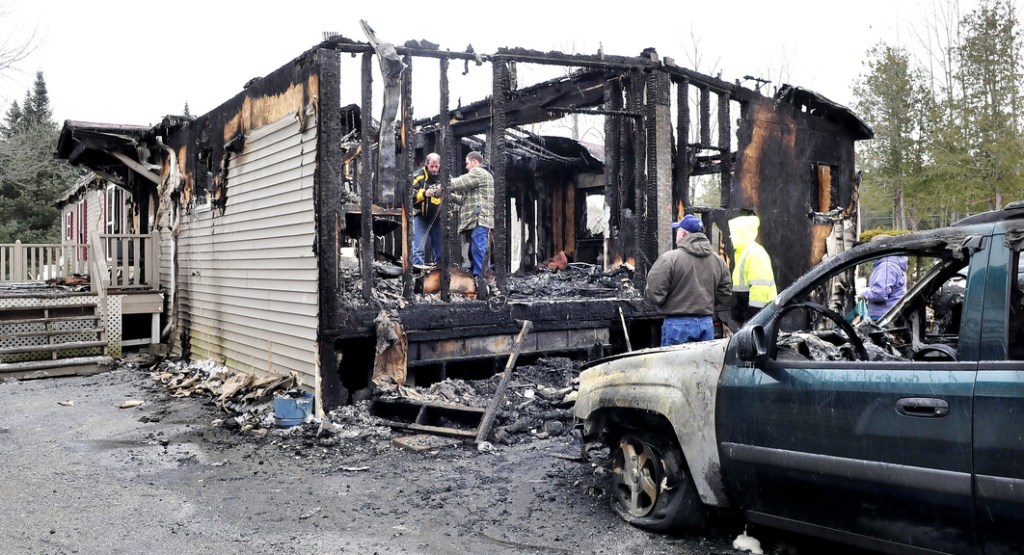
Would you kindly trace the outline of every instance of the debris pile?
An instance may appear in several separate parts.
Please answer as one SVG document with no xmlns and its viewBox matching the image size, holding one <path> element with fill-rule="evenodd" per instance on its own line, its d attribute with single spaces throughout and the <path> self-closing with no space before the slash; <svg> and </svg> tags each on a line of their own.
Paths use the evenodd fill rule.
<svg viewBox="0 0 1024 555">
<path fill-rule="evenodd" d="M 642 298 L 642 293 L 633 286 L 631 269 L 624 267 L 605 272 L 595 265 L 586 263 L 550 263 L 546 262 L 533 271 L 521 271 L 507 276 L 507 297 L 512 300 L 562 299 L 578 297 L 634 299 Z M 373 305 L 387 309 L 404 308 L 407 302 L 403 297 L 403 286 L 400 267 L 388 262 L 374 261 Z M 342 284 L 340 295 L 341 303 L 344 308 L 353 309 L 367 306 L 362 299 L 362 281 L 357 268 L 342 268 L 340 272 Z M 416 303 L 432 303 L 441 302 L 441 295 L 424 282 L 429 281 L 436 271 L 420 273 L 418 269 L 416 279 L 421 281 L 421 285 L 416 287 L 411 302 Z M 461 302 L 476 299 L 475 288 L 464 285 L 460 275 L 465 272 L 457 268 L 452 268 L 451 302 Z"/>
<path fill-rule="evenodd" d="M 561 435 L 569 431 L 573 424 L 573 408 L 578 390 L 578 376 L 581 363 L 564 357 L 540 358 L 532 364 L 516 367 L 513 371 L 498 414 L 492 436 L 494 442 L 506 445 Z M 446 379 L 425 388 L 398 386 L 377 390 L 375 398 L 389 400 L 408 400 L 413 402 L 446 404 L 485 409 L 495 396 L 502 374 L 496 375 L 483 380 Z"/>
<path fill-rule="evenodd" d="M 289 396 L 297 392 L 297 375 L 293 372 L 286 376 L 270 376 L 262 378 L 246 373 L 232 371 L 209 360 L 191 363 L 180 361 L 163 361 L 152 373 L 153 380 L 160 382 L 171 397 L 183 397 L 212 398 L 216 407 L 234 416 L 223 421 L 224 427 L 232 428 L 236 427 L 242 431 L 263 430 L 273 427 L 273 399 L 275 395 Z"/>
<path fill-rule="evenodd" d="M 424 388 L 393 384 L 389 387 L 379 387 L 353 404 L 333 410 L 322 419 L 311 415 L 302 425 L 285 429 L 275 428 L 273 400 L 275 395 L 291 395 L 299 391 L 295 374 L 284 377 L 259 377 L 229 370 L 210 361 L 193 362 L 164 361 L 152 370 L 151 376 L 170 396 L 206 399 L 228 415 L 215 422 L 222 427 L 256 436 L 297 434 L 311 439 L 311 445 L 328 446 L 344 443 L 386 440 L 403 432 L 391 428 L 388 421 L 372 414 L 371 407 L 375 400 L 430 403 L 477 408 L 486 408 L 494 397 L 502 374 L 479 380 L 446 379 Z M 509 445 L 568 433 L 573 424 L 573 408 L 578 388 L 579 362 L 563 357 L 542 358 L 513 370 L 497 416 L 491 437 L 495 443 Z"/>
</svg>

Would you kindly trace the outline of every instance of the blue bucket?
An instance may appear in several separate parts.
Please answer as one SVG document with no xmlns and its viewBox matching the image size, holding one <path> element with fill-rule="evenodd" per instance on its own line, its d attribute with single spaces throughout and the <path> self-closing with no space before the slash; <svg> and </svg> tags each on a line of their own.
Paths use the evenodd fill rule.
<svg viewBox="0 0 1024 555">
<path fill-rule="evenodd" d="M 312 412 L 314 400 L 312 394 L 303 392 L 301 396 L 296 398 L 288 397 L 274 397 L 274 413 L 277 426 L 282 427 L 288 427 L 300 425 L 304 423 L 306 419 Z"/>
</svg>

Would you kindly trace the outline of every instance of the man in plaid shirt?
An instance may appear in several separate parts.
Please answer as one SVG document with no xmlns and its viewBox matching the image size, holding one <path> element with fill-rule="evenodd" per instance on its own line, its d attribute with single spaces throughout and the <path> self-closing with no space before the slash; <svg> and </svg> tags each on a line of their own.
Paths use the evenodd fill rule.
<svg viewBox="0 0 1024 555">
<path fill-rule="evenodd" d="M 480 152 L 472 151 L 465 158 L 467 173 L 451 180 L 449 191 L 452 202 L 459 206 L 460 225 L 459 231 L 468 237 L 470 247 L 471 269 L 474 276 L 480 276 L 488 265 L 490 231 L 494 226 L 494 180 L 492 174 L 483 167 L 484 159 Z"/>
</svg>

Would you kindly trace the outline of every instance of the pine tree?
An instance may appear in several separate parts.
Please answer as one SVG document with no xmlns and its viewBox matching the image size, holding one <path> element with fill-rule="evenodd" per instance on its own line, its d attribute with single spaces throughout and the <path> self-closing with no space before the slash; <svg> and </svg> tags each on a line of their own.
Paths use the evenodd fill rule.
<svg viewBox="0 0 1024 555">
<path fill-rule="evenodd" d="M 44 125 L 56 129 L 56 125 L 53 121 L 52 116 L 52 110 L 50 106 L 47 88 L 42 72 L 38 70 L 33 87 L 33 91 L 26 95 L 23 111 L 23 118 L 28 125 Z"/>
<path fill-rule="evenodd" d="M 873 199 L 876 211 L 891 211 L 891 228 L 896 229 L 916 228 L 916 221 L 907 205 L 907 195 L 921 181 L 923 160 L 923 138 L 927 125 L 929 103 L 923 75 L 913 67 L 909 54 L 905 49 L 880 43 L 868 51 L 867 72 L 854 87 L 855 105 L 859 113 L 875 131 L 875 138 L 860 148 L 865 171 L 863 197 L 865 207 L 871 206 Z M 887 199 L 890 204 L 887 210 L 883 199 Z"/>
<path fill-rule="evenodd" d="M 0 137 L 7 139 L 12 135 L 17 124 L 22 119 L 22 111 L 19 104 L 15 99 L 12 103 L 6 115 L 6 119 L 0 126 Z"/>
<path fill-rule="evenodd" d="M 966 133 L 971 145 L 971 168 L 976 178 L 973 189 L 976 195 L 972 200 L 976 209 L 1001 208 L 1006 194 L 1018 199 L 1024 191 L 1024 176 L 1019 168 L 1019 162 L 1024 156 L 1019 117 L 1022 107 L 1019 91 L 1022 83 L 1021 42 L 1014 5 L 1008 0 L 982 0 L 977 8 L 966 16 L 960 25 L 964 39 L 957 52 L 960 63 L 959 77 L 964 90 L 965 101 L 961 107 Z"/>
</svg>

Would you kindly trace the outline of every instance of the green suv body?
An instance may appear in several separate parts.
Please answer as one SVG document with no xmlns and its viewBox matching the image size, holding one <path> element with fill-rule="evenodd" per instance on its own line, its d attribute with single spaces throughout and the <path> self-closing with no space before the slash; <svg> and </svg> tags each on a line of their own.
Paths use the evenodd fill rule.
<svg viewBox="0 0 1024 555">
<path fill-rule="evenodd" d="M 659 531 L 700 527 L 708 506 L 739 509 L 749 521 L 892 553 L 1010 554 L 1024 552 L 1024 278 L 1020 253 L 1024 242 L 1024 204 L 970 217 L 949 228 L 909 234 L 861 245 L 816 266 L 729 338 L 625 354 L 595 363 L 581 374 L 576 412 L 588 441 L 603 441 L 611 447 L 613 506 L 629 523 Z M 858 280 L 863 280 L 873 260 L 895 255 L 908 257 L 907 294 L 877 321 L 850 322 Z"/>
</svg>

